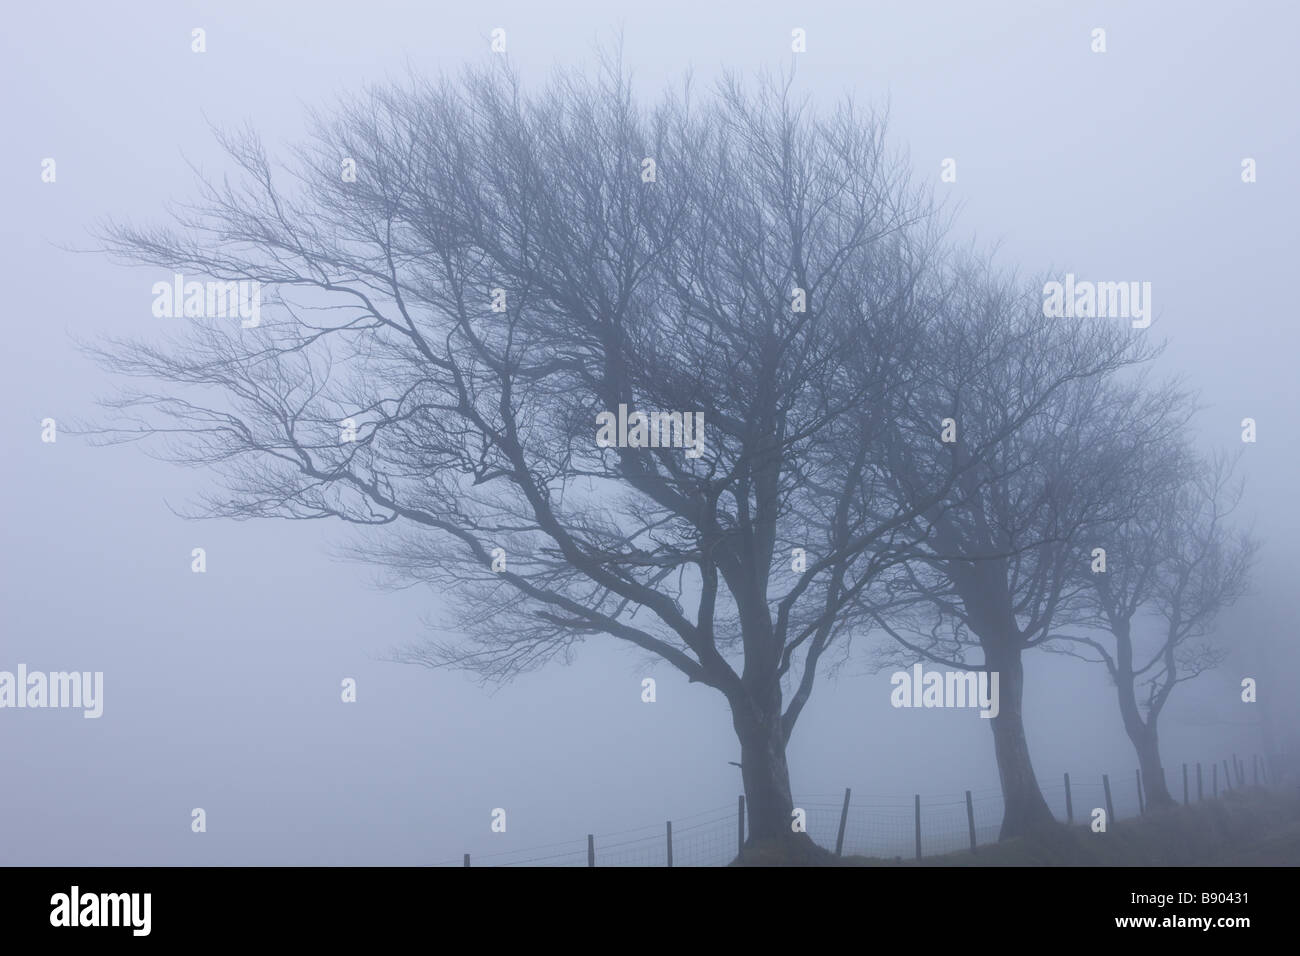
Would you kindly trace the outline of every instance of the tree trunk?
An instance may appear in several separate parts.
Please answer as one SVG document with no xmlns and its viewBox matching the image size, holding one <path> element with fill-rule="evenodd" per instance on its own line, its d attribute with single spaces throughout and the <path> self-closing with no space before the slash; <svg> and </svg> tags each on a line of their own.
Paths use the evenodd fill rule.
<svg viewBox="0 0 1300 956">
<path fill-rule="evenodd" d="M 1132 672 L 1125 669 L 1126 655 L 1121 654 L 1120 660 L 1121 666 L 1116 678 L 1121 714 L 1126 731 L 1135 748 L 1139 762 L 1147 809 L 1176 806 L 1176 802 L 1168 790 L 1162 767 L 1162 761 L 1159 753 L 1155 714 L 1149 715 L 1146 723 L 1142 720 L 1137 703 Z"/>
<path fill-rule="evenodd" d="M 747 842 L 784 837 L 791 834 L 793 804 L 783 736 L 779 714 L 770 719 L 736 722 L 741 745 L 741 765 L 748 820 Z"/>
<path fill-rule="evenodd" d="M 995 743 L 995 750 L 1004 802 L 1004 814 L 999 836 L 999 841 L 1024 835 L 1040 827 L 1054 823 L 1054 818 L 1040 790 L 1030 759 L 1022 716 L 1023 670 L 1020 648 L 992 648 L 985 646 L 985 658 L 988 666 L 999 673 L 999 708 L 997 716 L 990 719 Z"/>
<path fill-rule="evenodd" d="M 746 850 L 761 850 L 752 859 L 758 863 L 782 864 L 819 862 L 831 854 L 813 842 L 806 832 L 796 832 L 792 829 L 794 808 L 786 759 L 786 743 L 781 720 L 780 697 L 778 689 L 775 707 L 770 705 L 757 715 L 752 701 L 733 706 L 733 722 L 741 744 L 741 766 L 747 814 Z"/>
<path fill-rule="evenodd" d="M 1154 721 L 1150 721 L 1141 740 L 1134 740 L 1142 773 L 1142 783 L 1147 810 L 1160 809 L 1176 806 L 1176 801 L 1168 790 L 1162 765 Z"/>
</svg>

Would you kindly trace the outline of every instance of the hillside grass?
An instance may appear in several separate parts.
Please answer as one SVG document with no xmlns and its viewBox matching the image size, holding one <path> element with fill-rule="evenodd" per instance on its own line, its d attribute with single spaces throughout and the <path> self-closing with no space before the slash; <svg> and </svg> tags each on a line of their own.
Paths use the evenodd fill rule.
<svg viewBox="0 0 1300 956">
<path fill-rule="evenodd" d="M 1281 791 L 1252 787 L 1228 792 L 1222 797 L 1111 823 L 1106 833 L 1093 833 L 1088 825 L 1057 825 L 1025 837 L 979 846 L 977 852 L 963 851 L 918 860 L 856 856 L 837 858 L 828 853 L 792 852 L 787 846 L 774 844 L 750 846 L 732 865 L 751 866 L 1031 866 L 1300 866 L 1300 789 Z"/>
</svg>

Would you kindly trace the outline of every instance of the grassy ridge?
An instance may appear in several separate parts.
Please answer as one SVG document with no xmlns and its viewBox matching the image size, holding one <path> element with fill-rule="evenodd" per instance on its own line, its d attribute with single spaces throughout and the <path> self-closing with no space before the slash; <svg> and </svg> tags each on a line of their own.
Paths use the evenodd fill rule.
<svg viewBox="0 0 1300 956">
<path fill-rule="evenodd" d="M 749 847 L 733 865 L 948 866 L 1149 866 L 1229 865 L 1300 866 L 1300 792 L 1248 788 L 1228 792 L 1222 798 L 1170 809 L 1111 824 L 1106 833 L 1093 833 L 1088 826 L 1054 826 L 1028 837 L 980 846 L 977 853 L 966 851 L 912 860 L 811 855 L 772 845 Z"/>
</svg>

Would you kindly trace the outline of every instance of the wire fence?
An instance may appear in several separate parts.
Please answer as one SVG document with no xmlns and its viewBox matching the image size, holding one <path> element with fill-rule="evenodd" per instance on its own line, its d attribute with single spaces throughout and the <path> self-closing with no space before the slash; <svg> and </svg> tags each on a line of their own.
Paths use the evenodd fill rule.
<svg viewBox="0 0 1300 956">
<path fill-rule="evenodd" d="M 795 807 L 803 811 L 807 834 L 818 844 L 846 855 L 904 859 L 946 854 L 997 841 L 1002 823 L 1003 799 L 999 788 L 930 795 L 818 794 L 795 800 Z M 436 866 L 725 866 L 736 858 L 744 833 L 743 796 L 737 804 L 710 809 L 673 821 L 518 850 L 471 855 L 432 864 Z M 1085 824 L 1096 807 L 1106 809 L 1108 822 L 1136 817 L 1145 810 L 1145 794 L 1139 773 L 1114 777 L 1101 773 L 1079 779 L 1064 775 L 1060 782 L 1039 787 L 1057 821 Z M 1181 765 L 1165 772 L 1167 790 L 1177 803 L 1214 799 L 1233 789 L 1275 781 L 1276 772 L 1258 755 L 1245 762 L 1234 755 L 1231 760 Z"/>
</svg>

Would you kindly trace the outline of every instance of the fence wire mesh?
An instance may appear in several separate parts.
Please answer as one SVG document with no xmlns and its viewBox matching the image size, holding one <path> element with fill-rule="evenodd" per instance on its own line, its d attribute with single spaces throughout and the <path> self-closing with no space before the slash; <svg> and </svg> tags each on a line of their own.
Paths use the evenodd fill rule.
<svg viewBox="0 0 1300 956">
<path fill-rule="evenodd" d="M 965 792 L 919 796 L 920 847 L 923 858 L 970 849 L 972 817 L 976 846 L 997 841 L 1003 817 L 1003 798 L 998 787 L 971 791 L 969 812 Z M 870 795 L 853 790 L 844 823 L 842 855 L 908 860 L 917 857 L 917 795 Z M 1106 779 L 1110 788 L 1109 821 L 1130 819 L 1140 814 L 1139 781 L 1136 775 L 1070 777 L 1068 805 L 1064 780 L 1039 786 L 1056 820 L 1077 825 L 1088 825 L 1096 808 L 1107 809 Z M 739 841 L 737 805 L 694 813 L 672 823 L 671 866 L 725 866 L 736 858 Z M 598 866 L 664 867 L 670 864 L 666 824 L 654 824 L 627 830 L 594 835 L 594 864 Z M 536 847 L 471 856 L 472 866 L 591 866 L 587 838 Z M 812 794 L 794 804 L 804 811 L 807 833 L 821 846 L 834 850 L 839 835 L 844 794 Z M 1227 790 L 1254 784 L 1252 766 L 1220 762 L 1217 766 L 1217 796 L 1222 797 Z M 1177 803 L 1184 802 L 1182 765 L 1165 772 L 1166 788 Z M 1202 763 L 1203 799 L 1214 799 L 1214 764 Z M 1196 764 L 1188 764 L 1188 796 L 1191 803 L 1197 801 Z M 463 858 L 432 864 L 443 866 L 463 865 Z"/>
</svg>

